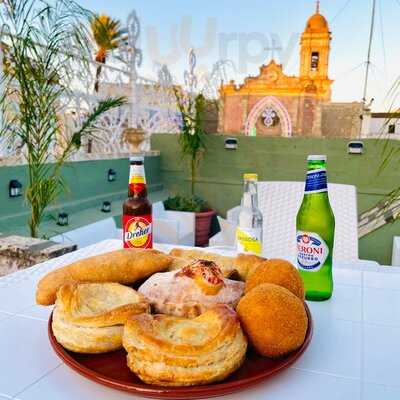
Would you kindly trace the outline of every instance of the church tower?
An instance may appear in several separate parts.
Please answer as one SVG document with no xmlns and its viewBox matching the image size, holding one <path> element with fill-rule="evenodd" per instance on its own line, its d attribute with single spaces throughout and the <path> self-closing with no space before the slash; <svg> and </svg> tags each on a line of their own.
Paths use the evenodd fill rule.
<svg viewBox="0 0 400 400">
<path fill-rule="evenodd" d="M 317 1 L 315 14 L 308 19 L 305 29 L 301 36 L 300 63 L 300 78 L 304 83 L 306 88 L 309 87 L 311 91 L 316 92 L 317 96 L 324 100 L 330 100 L 331 94 L 330 86 L 332 82 L 328 77 L 329 58 L 331 35 L 327 21 L 320 13 L 319 6 L 319 1 Z"/>
</svg>

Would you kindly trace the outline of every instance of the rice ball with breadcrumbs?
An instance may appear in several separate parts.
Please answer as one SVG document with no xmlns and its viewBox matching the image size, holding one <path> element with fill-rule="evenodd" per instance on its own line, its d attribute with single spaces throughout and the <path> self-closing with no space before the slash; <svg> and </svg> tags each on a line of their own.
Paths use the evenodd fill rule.
<svg viewBox="0 0 400 400">
<path fill-rule="evenodd" d="M 283 286 L 303 301 L 305 297 L 304 285 L 300 274 L 295 266 L 286 260 L 280 259 L 269 259 L 260 264 L 251 272 L 246 281 L 245 291 L 248 292 L 260 284 L 267 283 L 275 284 L 279 286 Z"/>
<path fill-rule="evenodd" d="M 304 303 L 296 296 L 285 288 L 274 284 L 265 283 L 257 286 L 245 294 L 241 299 L 236 310 L 240 319 L 242 327 L 252 345 L 257 351 L 261 355 L 272 358 L 276 358 L 281 357 L 299 348 L 304 343 L 308 325 L 308 318 L 304 307 Z"/>
</svg>

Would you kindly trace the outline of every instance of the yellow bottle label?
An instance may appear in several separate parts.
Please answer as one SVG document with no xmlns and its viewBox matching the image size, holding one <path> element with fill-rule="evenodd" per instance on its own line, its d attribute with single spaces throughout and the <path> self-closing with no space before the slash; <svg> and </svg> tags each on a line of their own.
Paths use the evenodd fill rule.
<svg viewBox="0 0 400 400">
<path fill-rule="evenodd" d="M 237 248 L 238 252 L 251 253 L 259 255 L 262 251 L 262 232 L 261 228 L 244 228 L 238 227 L 236 233 L 237 244 Z"/>
</svg>

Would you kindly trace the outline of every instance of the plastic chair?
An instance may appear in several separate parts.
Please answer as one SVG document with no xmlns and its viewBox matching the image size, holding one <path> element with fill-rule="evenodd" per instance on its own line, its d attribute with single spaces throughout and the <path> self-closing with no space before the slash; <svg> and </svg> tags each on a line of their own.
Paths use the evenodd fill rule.
<svg viewBox="0 0 400 400">
<path fill-rule="evenodd" d="M 165 210 L 163 202 L 158 202 L 153 204 L 153 239 L 155 243 L 177 244 L 189 246 L 194 246 L 195 240 L 195 213 Z"/>
<path fill-rule="evenodd" d="M 76 244 L 80 249 L 107 239 L 122 239 L 122 230 L 117 229 L 115 222 L 113 218 L 107 218 L 99 221 L 55 236 L 49 239 L 57 243 L 69 243 Z"/>
<path fill-rule="evenodd" d="M 259 202 L 259 207 L 264 216 L 263 229 L 264 253 L 265 257 L 278 257 L 290 260 L 295 260 L 296 254 L 296 244 L 295 240 L 296 230 L 296 216 L 302 201 L 304 190 L 304 182 L 281 182 L 258 182 Z M 358 259 L 358 224 L 356 190 L 355 186 L 339 184 L 328 184 L 330 202 L 334 213 L 336 222 L 335 233 L 334 254 L 335 262 L 343 263 L 357 263 L 362 261 Z M 240 205 L 227 211 L 227 219 L 232 224 L 237 224 Z M 224 242 L 224 246 L 233 246 L 233 243 Z M 372 265 L 378 265 L 375 261 Z"/>
</svg>

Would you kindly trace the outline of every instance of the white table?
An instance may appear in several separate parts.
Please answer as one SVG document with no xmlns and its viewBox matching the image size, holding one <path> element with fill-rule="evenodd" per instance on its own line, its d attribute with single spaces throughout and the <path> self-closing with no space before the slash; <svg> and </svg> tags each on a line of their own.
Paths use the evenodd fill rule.
<svg viewBox="0 0 400 400">
<path fill-rule="evenodd" d="M 381 399 L 400 400 L 400 274 L 396 268 L 354 270 L 334 267 L 335 286 L 334 295 L 330 301 L 309 304 L 314 320 L 314 337 L 307 351 L 291 368 L 263 383 L 239 393 L 224 398 L 235 400 L 310 400 L 333 399 L 350 400 L 359 399 L 370 400 Z M 113 390 L 87 380 L 65 366 L 52 351 L 47 336 L 47 322 L 51 309 L 35 305 L 34 295 L 36 283 L 48 271 L 81 258 L 119 248 L 121 244 L 116 240 L 108 240 L 17 273 L 0 279 L 0 399 L 77 400 L 133 400 L 135 396 Z"/>
</svg>

